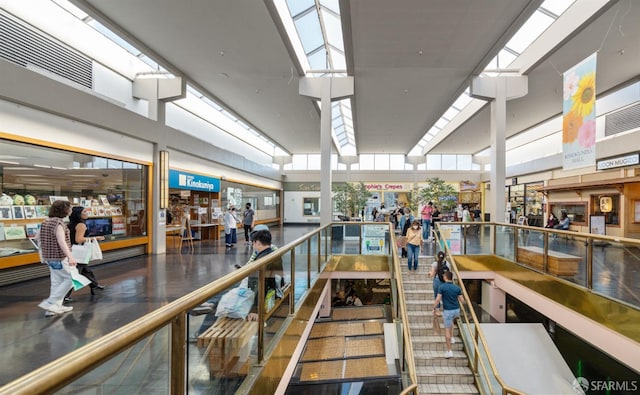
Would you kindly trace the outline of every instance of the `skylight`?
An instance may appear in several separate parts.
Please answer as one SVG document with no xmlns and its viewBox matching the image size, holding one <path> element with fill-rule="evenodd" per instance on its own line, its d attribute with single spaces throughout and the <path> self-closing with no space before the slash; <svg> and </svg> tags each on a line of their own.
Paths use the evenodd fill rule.
<svg viewBox="0 0 640 395">
<path fill-rule="evenodd" d="M 489 62 L 485 69 L 485 74 L 497 75 L 497 71 L 506 69 L 515 60 L 550 26 L 573 4 L 575 0 L 546 0 L 514 35 L 496 57 Z M 442 130 L 446 130 L 448 125 L 468 104 L 479 100 L 469 97 L 469 89 L 466 89 L 456 100 L 452 105 L 436 122 L 410 152 L 409 155 L 422 155 L 426 154 L 428 142 L 434 139 Z"/>
<path fill-rule="evenodd" d="M 339 0 L 275 0 L 274 3 L 278 9 L 289 38 L 296 52 L 299 62 L 306 73 L 318 77 L 329 76 L 329 72 L 313 72 L 328 70 L 337 71 L 346 70 L 346 59 L 344 53 L 339 4 Z M 356 155 L 355 137 L 352 118 L 351 103 L 349 99 L 345 99 L 338 102 L 332 102 L 332 138 L 341 155 Z M 337 72 L 330 75 L 339 76 L 346 74 Z"/>
<path fill-rule="evenodd" d="M 243 141 L 257 149 L 271 156 L 287 155 L 284 151 L 266 137 L 226 110 L 221 106 L 194 88 L 187 81 L 187 91 L 192 100 L 180 100 L 175 103 L 194 112 L 199 113 L 201 118 L 205 119 L 217 126 L 225 125 L 224 130 L 231 135 Z M 52 2 L 98 32 L 133 56 L 146 64 L 151 72 L 167 72 L 162 66 L 118 35 L 66 0 L 52 0 Z M 303 1 L 296 1 L 296 3 L 303 3 Z"/>
</svg>

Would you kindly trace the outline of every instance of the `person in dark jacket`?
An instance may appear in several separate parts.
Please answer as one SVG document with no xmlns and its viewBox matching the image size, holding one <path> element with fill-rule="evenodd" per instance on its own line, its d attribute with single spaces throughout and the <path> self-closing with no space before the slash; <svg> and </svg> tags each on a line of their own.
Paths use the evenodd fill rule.
<svg viewBox="0 0 640 395">
<path fill-rule="evenodd" d="M 70 232 L 70 238 L 72 245 L 82 245 L 86 242 L 90 241 L 89 232 L 86 223 L 89 213 L 91 209 L 80 206 L 75 206 L 72 209 L 69 219 L 68 227 Z M 90 286 L 91 294 L 94 295 L 97 289 L 101 290 L 105 289 L 103 285 L 99 284 L 93 272 L 89 267 L 88 263 L 78 262 L 77 267 L 80 274 L 86 277 L 91 281 Z M 70 289 L 65 297 L 64 302 L 67 303 L 72 302 L 71 295 L 73 288 Z M 104 236 L 97 236 L 92 239 L 99 240 L 105 240 Z"/>
</svg>

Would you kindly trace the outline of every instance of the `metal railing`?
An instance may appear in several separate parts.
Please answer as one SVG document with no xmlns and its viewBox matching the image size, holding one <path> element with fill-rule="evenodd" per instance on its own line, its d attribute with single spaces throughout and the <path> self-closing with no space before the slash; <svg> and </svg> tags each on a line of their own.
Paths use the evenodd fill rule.
<svg viewBox="0 0 640 395">
<path fill-rule="evenodd" d="M 210 369 L 224 356 L 215 355 L 206 363 L 207 356 L 189 354 L 190 311 L 206 302 L 219 298 L 243 280 L 257 277 L 257 302 L 253 305 L 257 316 L 256 334 L 250 337 L 257 340 L 252 342 L 241 336 L 234 341 L 250 350 L 244 363 L 221 367 L 215 374 L 210 370 L 208 377 L 211 381 L 226 382 L 236 380 L 235 389 L 249 388 L 284 331 L 294 313 L 300 308 L 305 297 L 331 258 L 334 250 L 333 227 L 345 224 L 341 222 L 326 225 L 227 275 L 91 342 L 1 387 L 0 394 L 22 394 L 49 393 L 60 390 L 67 392 L 83 390 L 99 390 L 105 392 L 141 392 L 151 381 L 156 389 L 163 389 L 172 394 L 184 394 L 212 383 L 197 383 L 191 376 L 197 370 Z M 393 317 L 399 329 L 398 336 L 403 381 L 405 389 L 418 388 L 403 290 L 402 280 L 393 233 L 388 223 L 355 223 L 360 227 L 358 241 L 358 253 L 370 253 L 379 247 L 377 253 L 390 256 L 393 263 L 390 267 L 393 287 Z M 265 298 L 265 282 L 275 270 L 280 270 L 287 284 L 282 298 L 271 304 Z M 264 332 L 276 320 L 284 321 L 282 327 L 274 334 Z M 369 234 L 372 240 L 385 240 L 376 246 L 366 243 Z M 157 377 L 167 377 L 166 382 L 158 382 Z M 378 233 L 385 227 L 384 234 Z"/>
<path fill-rule="evenodd" d="M 490 352 L 487 342 L 480 327 L 480 323 L 472 306 L 471 300 L 463 283 L 452 253 L 451 245 L 466 251 L 466 241 L 461 244 L 451 242 L 457 241 L 463 233 L 463 242 L 466 237 L 466 230 L 479 223 L 469 223 L 470 225 L 464 225 L 460 223 L 438 223 L 436 227 L 435 238 L 437 246 L 446 253 L 457 281 L 462 290 L 465 306 L 461 306 L 461 316 L 463 324 L 457 323 L 470 362 L 470 366 L 476 378 L 476 384 L 480 392 L 484 394 L 502 394 L 525 395 L 525 393 L 509 386 L 503 381 L 499 374 Z M 451 231 L 447 226 L 459 226 L 460 234 Z"/>
</svg>

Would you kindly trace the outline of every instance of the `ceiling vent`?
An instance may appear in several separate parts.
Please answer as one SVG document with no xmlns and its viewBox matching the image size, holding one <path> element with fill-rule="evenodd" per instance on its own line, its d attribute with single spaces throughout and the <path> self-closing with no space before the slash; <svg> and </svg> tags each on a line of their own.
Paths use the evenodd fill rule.
<svg viewBox="0 0 640 395">
<path fill-rule="evenodd" d="M 605 136 L 609 136 L 631 130 L 640 128 L 640 103 L 639 103 L 608 115 L 605 118 Z"/>
<path fill-rule="evenodd" d="M 5 12 L 0 12 L 0 58 L 30 69 L 42 69 L 90 89 L 93 87 L 92 59 L 82 55 L 56 40 L 44 34 L 31 26 L 19 21 Z"/>
</svg>

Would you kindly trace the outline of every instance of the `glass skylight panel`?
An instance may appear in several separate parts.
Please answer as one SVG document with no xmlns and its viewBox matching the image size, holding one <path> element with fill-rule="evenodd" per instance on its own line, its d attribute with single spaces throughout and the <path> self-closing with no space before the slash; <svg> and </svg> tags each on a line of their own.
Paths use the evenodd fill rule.
<svg viewBox="0 0 640 395">
<path fill-rule="evenodd" d="M 471 155 L 457 155 L 457 170 L 471 170 L 472 162 L 472 160 Z"/>
<path fill-rule="evenodd" d="M 387 154 L 375 154 L 374 157 L 374 169 L 380 171 L 389 170 L 389 155 Z"/>
<path fill-rule="evenodd" d="M 311 8 L 315 8 L 315 0 L 287 0 L 286 2 L 291 15 L 294 18 L 299 14 Z"/>
<path fill-rule="evenodd" d="M 320 48 L 312 54 L 307 56 L 308 61 L 310 66 L 312 70 L 322 70 L 328 68 L 327 61 L 326 51 L 323 46 L 322 48 Z"/>
<path fill-rule="evenodd" d="M 441 129 L 445 127 L 449 122 L 449 121 L 443 118 L 441 118 L 436 122 L 435 127 L 438 127 L 436 128 Z"/>
<path fill-rule="evenodd" d="M 320 0 L 320 4 L 324 7 L 325 7 L 337 14 L 340 14 L 339 1 L 340 0 Z"/>
<path fill-rule="evenodd" d="M 374 162 L 375 160 L 374 155 L 370 154 L 361 154 L 359 157 L 359 169 L 362 170 L 374 170 Z"/>
<path fill-rule="evenodd" d="M 457 162 L 457 156 L 453 154 L 443 154 L 442 157 L 442 170 L 456 170 Z"/>
<path fill-rule="evenodd" d="M 427 155 L 426 156 L 426 168 L 429 170 L 441 170 L 441 155 L 437 154 L 429 154 Z"/>
<path fill-rule="evenodd" d="M 333 66 L 334 69 L 339 70 L 346 70 L 346 59 L 343 52 L 340 51 L 332 47 L 330 47 L 330 53 L 331 59 Z M 337 77 L 341 74 L 336 74 Z M 341 76 L 345 76 L 344 74 Z"/>
<path fill-rule="evenodd" d="M 319 47 L 324 45 L 322 32 L 317 12 L 314 11 L 306 14 L 298 18 L 294 19 L 294 22 L 304 49 L 306 53 L 310 53 Z"/>
<path fill-rule="evenodd" d="M 509 41 L 506 46 L 511 49 L 520 54 L 548 28 L 555 20 L 549 16 L 542 13 L 543 12 L 536 11 Z"/>
<path fill-rule="evenodd" d="M 472 99 L 468 94 L 465 90 L 452 105 L 460 110 L 464 109 L 472 100 Z"/>
<path fill-rule="evenodd" d="M 558 16 L 562 15 L 576 0 L 547 0 L 542 3 L 541 7 L 549 11 Z"/>
<path fill-rule="evenodd" d="M 392 154 L 390 155 L 389 156 L 389 169 L 392 170 L 404 170 L 405 168 L 405 159 L 404 155 L 398 154 Z"/>
<path fill-rule="evenodd" d="M 443 117 L 450 121 L 451 120 L 460 112 L 459 110 L 453 107 L 450 107 L 443 115 Z"/>
<path fill-rule="evenodd" d="M 498 69 L 504 69 L 508 67 L 517 57 L 518 56 L 507 49 L 502 49 L 499 53 L 497 59 L 498 59 L 497 66 Z"/>
<path fill-rule="evenodd" d="M 318 154 L 309 154 L 307 160 L 307 170 L 320 170 L 321 168 L 321 156 Z"/>
<path fill-rule="evenodd" d="M 330 45 L 344 52 L 344 45 L 342 39 L 341 21 L 337 15 L 327 10 L 323 9 L 321 11 L 322 20 L 324 24 L 325 28 L 326 39 Z"/>
<path fill-rule="evenodd" d="M 293 155 L 292 156 L 292 161 L 291 165 L 294 170 L 306 170 L 307 166 L 307 155 L 303 154 L 295 154 Z"/>
</svg>

